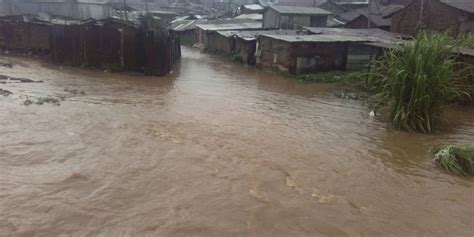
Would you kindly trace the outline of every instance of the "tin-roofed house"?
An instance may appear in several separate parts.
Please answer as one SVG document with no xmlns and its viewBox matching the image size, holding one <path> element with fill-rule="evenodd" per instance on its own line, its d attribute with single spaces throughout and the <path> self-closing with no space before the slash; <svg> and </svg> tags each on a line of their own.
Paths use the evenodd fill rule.
<svg viewBox="0 0 474 237">
<path fill-rule="evenodd" d="M 367 50 L 368 46 L 364 43 L 375 42 L 390 42 L 399 40 L 398 35 L 378 29 L 356 29 L 334 28 L 314 28 L 306 27 L 305 29 L 314 34 L 306 35 L 277 35 L 263 34 L 259 36 L 257 52 L 257 65 L 276 69 L 282 71 L 287 71 L 294 74 L 308 73 L 321 71 L 355 69 L 365 67 L 370 60 L 370 52 Z"/>
<path fill-rule="evenodd" d="M 454 35 L 465 33 L 474 33 L 474 0 L 432 0 L 428 1 L 414 0 L 404 8 L 392 14 L 392 18 L 391 31 L 407 35 L 415 35 L 417 31 L 418 26 L 422 26 L 428 30 L 444 32 L 448 32 Z"/>
<path fill-rule="evenodd" d="M 328 16 L 332 14 L 327 11 L 320 8 L 310 7 L 277 6 L 272 6 L 267 8 L 263 14 L 263 27 L 266 29 L 299 29 L 305 26 L 318 27 L 323 27 L 327 26 Z"/>
<path fill-rule="evenodd" d="M 196 35 L 197 24 L 205 23 L 206 20 L 178 20 L 180 21 L 175 21 L 171 23 L 171 30 L 177 33 L 179 37 L 181 45 L 190 46 L 192 46 L 197 43 L 197 33 Z"/>
<path fill-rule="evenodd" d="M 292 35 L 300 34 L 304 34 L 307 32 L 303 32 L 294 30 L 257 30 L 243 31 L 237 30 L 239 31 L 219 31 L 218 33 L 221 37 L 227 40 L 222 39 L 221 42 L 227 42 L 227 44 L 222 48 L 224 53 L 232 56 L 235 61 L 239 61 L 246 64 L 251 65 L 256 65 L 256 59 L 255 55 L 257 46 L 257 39 L 259 35 L 263 34 Z"/>
<path fill-rule="evenodd" d="M 245 5 L 242 5 L 240 8 L 240 14 L 259 14 L 263 13 L 264 9 L 264 7 L 262 5 L 258 4 L 249 4 Z"/>
<path fill-rule="evenodd" d="M 255 30 L 262 29 L 262 23 L 257 21 L 249 20 L 238 20 L 234 19 L 232 20 L 220 20 L 210 21 L 205 23 L 197 24 L 196 35 L 197 33 L 197 46 L 201 48 L 206 48 L 211 49 L 214 47 L 220 47 L 215 44 L 219 41 L 217 31 L 236 30 Z"/>
</svg>

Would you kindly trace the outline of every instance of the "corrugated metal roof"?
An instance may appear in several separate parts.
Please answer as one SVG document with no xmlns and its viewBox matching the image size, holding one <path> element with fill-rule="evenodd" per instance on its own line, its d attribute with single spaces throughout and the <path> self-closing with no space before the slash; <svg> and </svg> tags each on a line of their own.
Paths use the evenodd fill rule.
<svg viewBox="0 0 474 237">
<path fill-rule="evenodd" d="M 234 19 L 249 19 L 253 20 L 260 21 L 263 19 L 263 15 L 258 13 L 255 13 L 251 14 L 243 14 L 235 17 Z"/>
<path fill-rule="evenodd" d="M 318 5 L 324 2 L 326 2 L 326 0 L 258 0 L 259 4 L 266 7 L 274 5 L 275 6 L 292 6 L 309 7 L 313 7 Z"/>
<path fill-rule="evenodd" d="M 255 22 L 235 22 L 216 24 L 198 24 L 197 27 L 203 30 L 208 31 L 230 30 L 247 29 L 260 29 L 262 28 L 262 24 L 263 23 L 254 21 Z"/>
<path fill-rule="evenodd" d="M 173 22 L 171 28 L 172 30 L 177 31 L 183 31 L 195 29 L 197 24 L 204 21 L 200 20 L 183 20 L 181 21 Z"/>
<path fill-rule="evenodd" d="M 251 31 L 218 31 L 219 34 L 225 37 L 230 37 L 234 36 L 241 39 L 248 41 L 256 40 L 256 38 L 260 35 L 264 34 L 281 35 L 297 35 L 299 31 L 295 30 L 255 30 Z"/>
<path fill-rule="evenodd" d="M 247 9 L 256 11 L 263 10 L 265 9 L 259 4 L 249 4 L 247 5 L 243 5 L 243 7 Z"/>
<path fill-rule="evenodd" d="M 393 13 L 399 11 L 399 10 L 404 8 L 404 6 L 402 5 L 388 5 L 386 6 L 372 6 L 371 9 L 371 15 L 374 16 L 378 16 L 382 18 L 388 17 L 389 16 Z M 368 16 L 368 7 L 363 8 L 345 12 L 339 15 L 340 18 L 347 21 L 351 21 L 357 18 L 361 15 Z"/>
<path fill-rule="evenodd" d="M 391 26 L 391 19 L 387 17 L 396 12 L 405 7 L 401 5 L 389 5 L 387 6 L 371 6 L 371 20 L 373 24 L 379 27 L 382 26 Z M 350 22 L 362 16 L 368 18 L 369 14 L 368 7 L 358 9 L 342 13 L 338 17 L 342 20 L 347 21 L 345 22 Z"/>
<path fill-rule="evenodd" d="M 371 42 L 371 40 L 366 38 L 360 37 L 351 36 L 331 35 L 278 35 L 266 34 L 262 34 L 262 36 L 283 41 L 292 43 L 297 42 L 316 42 L 314 43 L 321 42 Z"/>
<path fill-rule="evenodd" d="M 470 13 L 474 13 L 474 0 L 439 0 L 443 3 L 456 8 Z"/>
<path fill-rule="evenodd" d="M 320 8 L 310 7 L 304 7 L 286 6 L 271 6 L 272 9 L 282 14 L 301 15 L 330 15 L 331 13 L 327 11 Z"/>
<path fill-rule="evenodd" d="M 384 42 L 395 42 L 400 41 L 403 37 L 400 35 L 395 33 L 382 30 L 378 29 L 360 29 L 338 28 L 333 28 L 311 27 L 305 27 L 303 28 L 315 34 L 319 34 L 326 35 L 324 34 L 333 35 L 339 35 L 343 37 L 347 36 L 348 37 L 362 37 L 368 39 L 369 41 Z"/>
</svg>

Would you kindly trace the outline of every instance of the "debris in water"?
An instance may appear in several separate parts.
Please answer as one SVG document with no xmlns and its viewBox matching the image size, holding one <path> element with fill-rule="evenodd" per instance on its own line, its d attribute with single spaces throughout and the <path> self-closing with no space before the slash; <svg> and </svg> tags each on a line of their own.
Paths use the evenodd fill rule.
<svg viewBox="0 0 474 237">
<path fill-rule="evenodd" d="M 336 196 L 332 194 L 327 195 L 323 195 L 319 194 L 318 193 L 316 189 L 313 189 L 313 193 L 311 195 L 312 197 L 317 198 L 320 204 L 328 203 L 330 201 Z"/>
<path fill-rule="evenodd" d="M 262 202 L 268 203 L 272 203 L 272 200 L 270 199 L 266 193 L 259 191 L 255 189 L 250 189 L 249 194 L 251 196 Z"/>
<path fill-rule="evenodd" d="M 371 111 L 369 114 L 369 116 L 374 117 L 376 116 L 376 112 L 375 111 Z"/>
<path fill-rule="evenodd" d="M 44 81 L 36 81 L 26 78 L 20 78 L 12 77 L 5 75 L 0 75 L 0 81 L 4 81 L 6 82 L 13 81 L 21 83 L 41 83 Z"/>
<path fill-rule="evenodd" d="M 0 62 L 0 67 L 11 68 L 13 68 L 13 64 L 10 63 Z"/>
<path fill-rule="evenodd" d="M 359 100 L 363 100 L 367 99 L 367 96 L 363 95 L 353 92 L 345 90 L 343 90 L 336 92 L 335 95 L 340 98 L 345 99 Z"/>
<path fill-rule="evenodd" d="M 286 177 L 286 182 L 287 186 L 295 190 L 299 193 L 302 193 L 304 191 L 303 188 L 299 187 L 293 179 L 289 176 Z"/>
<path fill-rule="evenodd" d="M 4 90 L 0 88 L 0 95 L 7 96 L 12 95 L 10 94 L 14 94 L 10 91 L 6 90 Z"/>
<path fill-rule="evenodd" d="M 27 96 L 27 99 L 23 101 L 23 105 L 27 106 L 33 104 L 39 105 L 48 104 L 52 104 L 58 106 L 60 105 L 60 101 L 62 100 L 56 98 L 50 97 L 41 97 L 39 98 L 35 101 L 31 99 Z"/>
<path fill-rule="evenodd" d="M 23 101 L 23 105 L 28 106 L 34 103 L 33 102 L 33 101 L 29 99 L 25 99 L 27 100 Z"/>
<path fill-rule="evenodd" d="M 65 88 L 64 91 L 75 95 L 79 94 L 81 95 L 85 95 L 85 92 L 81 90 L 82 91 L 76 90 L 78 89 L 73 89 Z"/>
</svg>

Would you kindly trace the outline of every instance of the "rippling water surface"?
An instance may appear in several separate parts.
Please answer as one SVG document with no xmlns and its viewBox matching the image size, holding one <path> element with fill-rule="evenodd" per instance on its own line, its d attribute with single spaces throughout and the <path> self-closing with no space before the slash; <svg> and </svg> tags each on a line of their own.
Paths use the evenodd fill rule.
<svg viewBox="0 0 474 237">
<path fill-rule="evenodd" d="M 35 60 L 5 56 L 0 58 L 17 63 L 12 69 L 0 68 L 0 74 L 45 81 L 42 83 L 16 83 L 0 84 L 0 88 L 11 90 L 13 95 L 0 98 L 0 236 L 326 236 L 472 236 L 474 232 L 474 180 L 451 176 L 433 166 L 429 149 L 440 142 L 474 144 L 474 109 L 451 109 L 447 113 L 452 122 L 449 130 L 433 135 L 416 135 L 391 130 L 382 120 L 370 117 L 366 108 L 358 103 L 334 97 L 331 86 L 301 83 L 253 68 L 230 63 L 191 49 L 184 49 L 184 55 L 178 70 L 171 76 L 160 78 L 104 73 L 100 71 L 65 68 L 47 65 Z M 59 107 L 49 104 L 24 106 L 21 101 L 45 96 L 64 97 Z M 64 89 L 74 89 L 86 93 L 70 93 Z"/>
</svg>

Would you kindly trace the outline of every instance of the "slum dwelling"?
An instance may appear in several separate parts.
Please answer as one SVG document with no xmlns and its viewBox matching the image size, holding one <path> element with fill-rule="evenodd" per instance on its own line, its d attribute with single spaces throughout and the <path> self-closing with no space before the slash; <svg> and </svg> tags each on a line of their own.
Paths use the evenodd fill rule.
<svg viewBox="0 0 474 237">
<path fill-rule="evenodd" d="M 312 34 L 300 35 L 262 34 L 258 37 L 256 55 L 257 66 L 272 68 L 276 70 L 289 72 L 293 74 L 309 73 L 334 70 L 350 70 L 364 68 L 373 58 L 373 46 L 366 43 L 383 43 L 395 44 L 401 42 L 402 38 L 396 34 L 378 29 L 357 29 L 335 28 L 322 28 L 306 27 L 304 28 Z"/>
<path fill-rule="evenodd" d="M 0 18 L 0 47 L 5 50 L 14 51 L 25 51 L 47 55 L 53 63 L 74 66 L 98 67 L 113 71 L 134 71 L 143 72 L 148 75 L 165 75 L 172 71 L 174 65 L 180 57 L 180 45 L 178 36 L 160 25 L 159 19 L 155 17 L 145 16 L 135 21 L 121 19 L 113 17 L 109 17 L 102 19 L 91 19 L 83 21 L 64 19 L 48 19 L 35 15 L 22 15 L 20 16 L 8 16 Z"/>
</svg>

